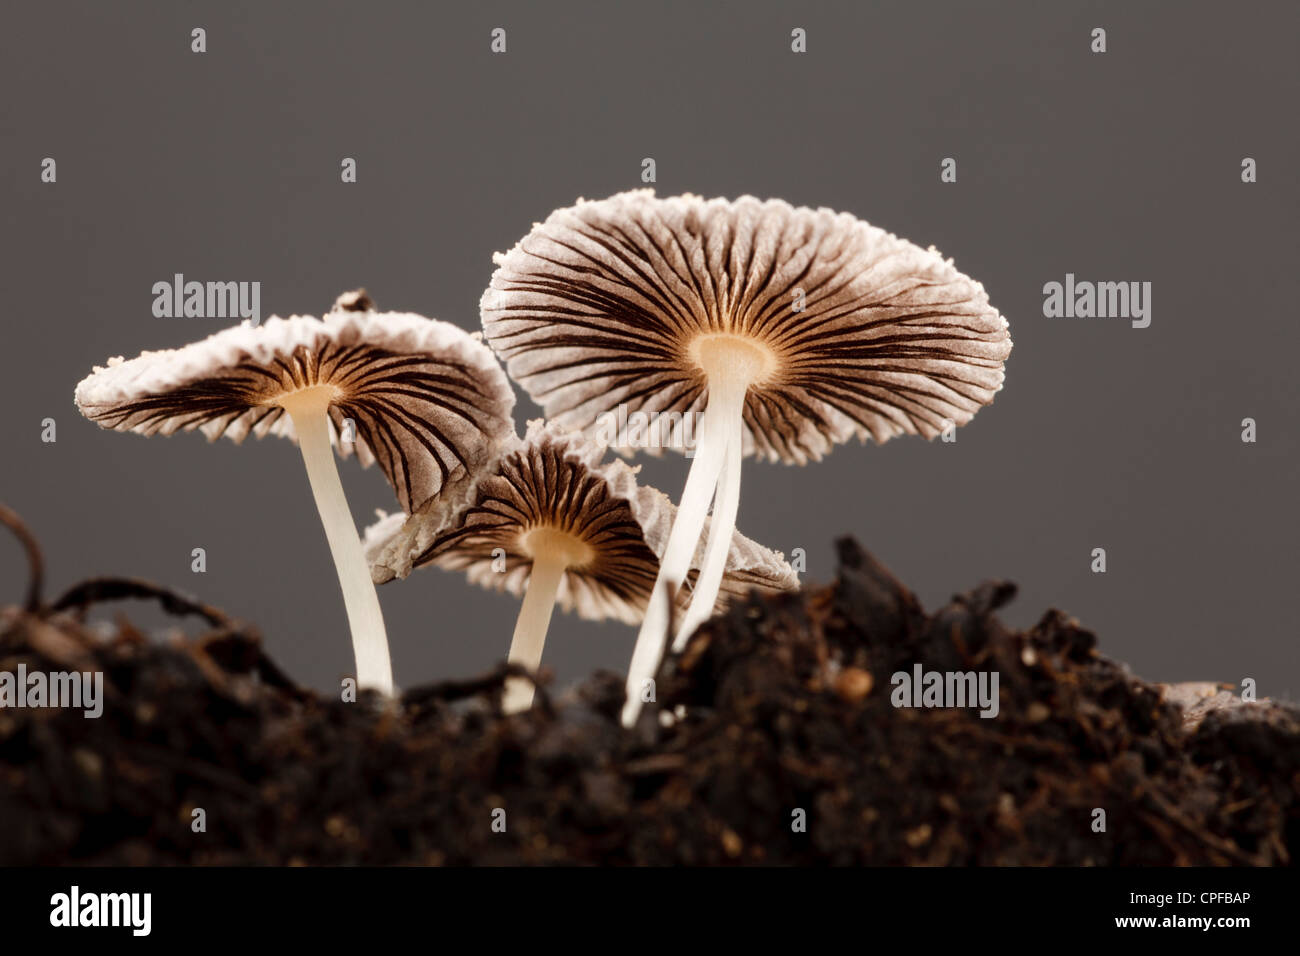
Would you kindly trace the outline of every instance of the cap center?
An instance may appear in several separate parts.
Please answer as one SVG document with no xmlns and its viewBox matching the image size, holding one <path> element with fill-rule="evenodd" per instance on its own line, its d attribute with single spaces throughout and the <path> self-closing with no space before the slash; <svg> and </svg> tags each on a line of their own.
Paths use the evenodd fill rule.
<svg viewBox="0 0 1300 956">
<path fill-rule="evenodd" d="M 578 567 L 589 563 L 595 558 L 595 551 L 591 546 L 573 533 L 544 525 L 531 528 L 520 536 L 520 547 L 535 563 L 543 559 L 562 563 L 566 567 Z"/>
<path fill-rule="evenodd" d="M 768 346 L 752 337 L 733 333 L 707 333 L 692 339 L 689 348 L 689 356 L 710 380 L 725 378 L 747 385 L 756 383 L 771 376 L 778 367 L 777 357 Z"/>
<path fill-rule="evenodd" d="M 342 391 L 337 386 L 329 384 L 320 384 L 282 393 L 266 404 L 280 404 L 294 419 L 303 414 L 324 413 L 332 403 L 336 402 L 342 395 Z"/>
</svg>

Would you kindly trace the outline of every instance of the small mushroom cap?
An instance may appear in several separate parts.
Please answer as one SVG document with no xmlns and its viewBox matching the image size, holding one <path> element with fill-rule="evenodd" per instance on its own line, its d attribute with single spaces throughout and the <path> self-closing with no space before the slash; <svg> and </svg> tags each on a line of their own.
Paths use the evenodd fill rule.
<svg viewBox="0 0 1300 956">
<path fill-rule="evenodd" d="M 450 521 L 444 509 L 432 517 L 417 512 L 395 533 L 391 516 L 367 531 L 368 555 L 375 555 L 374 578 L 380 582 L 429 564 L 466 573 L 470 582 L 522 596 L 533 567 L 528 534 L 539 527 L 564 532 L 580 543 L 584 560 L 567 568 L 556 598 L 561 607 L 591 621 L 611 618 L 632 624 L 640 622 L 658 573 L 658 556 L 666 546 L 676 509 L 660 491 L 636 483 L 636 470 L 618 459 L 602 464 L 606 448 L 575 431 L 539 420 L 529 423 L 527 437 L 501 459 L 495 471 L 478 482 L 471 506 Z M 782 557 L 737 533 L 734 537 L 723 580 L 723 600 L 753 589 L 786 590 L 798 587 L 797 575 Z M 684 609 L 691 595 L 684 588 L 678 600 Z M 698 568 L 705 549 L 702 543 L 696 554 Z"/>
<path fill-rule="evenodd" d="M 514 392 L 494 356 L 477 338 L 451 324 L 407 313 L 379 313 L 341 308 L 320 319 L 308 316 L 274 317 L 255 327 L 246 322 L 179 349 L 145 352 L 133 360 L 111 359 L 76 386 L 75 400 L 82 414 L 106 428 L 152 435 L 199 429 L 212 441 L 223 435 L 240 444 L 248 434 L 295 437 L 291 418 L 277 400 L 288 393 L 316 385 L 334 386 L 338 393 L 328 409 L 334 444 L 343 458 L 355 453 L 365 467 L 377 460 L 406 512 L 467 481 L 470 475 L 490 464 L 513 435 Z M 355 424 L 355 441 L 340 441 L 346 418 Z"/>
<path fill-rule="evenodd" d="M 703 411 L 707 379 L 695 358 L 702 335 L 725 334 L 756 343 L 768 361 L 763 377 L 750 386 L 744 409 L 744 451 L 800 465 L 854 436 L 879 442 L 904 433 L 936 437 L 947 419 L 963 425 L 1000 390 L 1011 345 L 1006 320 L 989 305 L 983 286 L 960 273 L 933 248 L 926 250 L 846 214 L 745 197 L 732 202 L 686 195 L 660 200 L 648 188 L 557 210 L 509 251 L 494 257 L 498 267 L 480 303 L 486 339 L 506 361 L 509 373 L 544 409 L 547 417 L 576 428 L 590 429 L 602 415 L 624 404 L 629 413 L 686 413 Z"/>
</svg>

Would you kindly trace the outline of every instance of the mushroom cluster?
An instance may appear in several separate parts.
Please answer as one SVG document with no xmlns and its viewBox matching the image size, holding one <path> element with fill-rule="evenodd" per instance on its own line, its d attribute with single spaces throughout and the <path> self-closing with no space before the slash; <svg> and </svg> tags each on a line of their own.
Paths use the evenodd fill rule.
<svg viewBox="0 0 1300 956">
<path fill-rule="evenodd" d="M 744 197 L 734 202 L 688 195 L 659 200 L 647 189 L 558 210 L 502 256 L 481 304 L 485 337 L 506 361 L 508 372 L 554 421 L 588 430 L 615 408 L 654 414 L 702 414 L 697 447 L 629 669 L 626 723 L 634 720 L 640 705 L 634 689 L 657 665 L 668 637 L 668 596 L 683 584 L 711 503 L 714 508 L 704 566 L 674 645 L 680 647 L 712 608 L 738 507 L 742 455 L 802 465 L 852 437 L 882 442 L 899 434 L 939 435 L 947 423 L 964 424 L 999 391 L 1011 345 L 1005 319 L 990 306 L 982 286 L 955 270 L 951 261 L 848 215 Z"/>
<path fill-rule="evenodd" d="M 675 650 L 725 601 L 750 589 L 796 588 L 798 578 L 783 558 L 736 533 L 743 456 L 804 466 L 851 438 L 880 443 L 903 433 L 932 438 L 971 419 L 1000 390 L 1011 345 L 1006 321 L 990 304 L 982 286 L 956 270 L 951 261 L 846 214 L 745 197 L 733 202 L 687 195 L 663 199 L 643 189 L 555 211 L 495 261 L 497 266 L 480 304 L 484 341 L 446 323 L 407 313 L 379 313 L 363 291 L 344 295 L 323 319 L 299 316 L 232 328 L 184 348 L 110 361 L 76 387 L 81 413 L 106 428 L 149 435 L 199 429 L 210 438 L 274 434 L 297 440 L 337 570 L 353 639 L 359 685 L 393 692 L 389 650 L 375 587 L 425 565 L 465 573 L 471 582 L 523 597 L 508 659 L 531 673 L 539 664 L 554 607 L 640 626 L 628 673 L 624 723 L 633 724 L 670 638 Z M 605 416 L 633 414 L 674 420 L 666 445 L 694 456 L 677 507 L 593 438 Z M 359 538 L 339 481 L 333 452 L 379 465 L 402 507 Z M 546 414 L 518 438 L 513 421 L 514 392 L 497 359 Z M 531 680 L 511 677 L 502 700 L 507 712 L 527 709 L 535 696 Z"/>
</svg>

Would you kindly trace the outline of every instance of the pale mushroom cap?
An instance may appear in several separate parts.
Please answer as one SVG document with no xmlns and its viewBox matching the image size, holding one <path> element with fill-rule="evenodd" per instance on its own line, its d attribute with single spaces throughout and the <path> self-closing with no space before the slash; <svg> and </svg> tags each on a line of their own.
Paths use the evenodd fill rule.
<svg viewBox="0 0 1300 956">
<path fill-rule="evenodd" d="M 903 433 L 937 437 L 948 419 L 963 425 L 1000 390 L 1011 342 L 1006 321 L 989 303 L 982 285 L 956 271 L 951 261 L 846 214 L 745 197 L 732 202 L 689 195 L 657 200 L 651 190 L 638 190 L 558 210 L 503 255 L 480 304 L 486 339 L 506 361 L 509 373 L 544 409 L 547 417 L 575 428 L 590 429 L 602 415 L 624 404 L 629 413 L 689 413 L 703 410 L 706 380 L 691 348 L 700 335 L 730 334 L 758 343 L 772 361 L 767 375 L 749 388 L 744 410 L 744 451 L 800 465 L 852 437 L 880 442 Z M 794 311 L 797 289 L 803 293 L 804 310 Z"/>
<path fill-rule="evenodd" d="M 567 568 L 556 598 L 561 607 L 593 621 L 611 618 L 632 624 L 639 623 L 658 573 L 658 556 L 666 544 L 676 510 L 664 494 L 635 481 L 636 470 L 618 459 L 602 463 L 605 447 L 562 425 L 531 421 L 526 438 L 503 456 L 494 472 L 478 481 L 471 506 L 451 522 L 444 511 L 433 518 L 416 513 L 395 533 L 391 515 L 367 532 L 368 553 L 377 559 L 372 573 L 377 581 L 408 575 L 413 568 L 428 564 L 466 573 L 470 582 L 522 596 L 531 573 L 533 558 L 524 542 L 527 533 L 540 526 L 567 532 L 590 549 L 590 561 Z M 729 556 L 722 589 L 729 598 L 751 589 L 787 590 L 798 586 L 798 577 L 781 556 L 736 533 Z M 689 599 L 689 591 L 678 595 L 683 609 Z"/>
<path fill-rule="evenodd" d="M 223 435 L 239 443 L 249 434 L 294 437 L 292 419 L 275 400 L 290 392 L 317 385 L 331 385 L 339 392 L 329 408 L 333 441 L 343 458 L 355 453 L 365 466 L 376 460 L 408 513 L 438 494 L 467 482 L 470 475 L 490 464 L 513 435 L 514 392 L 494 356 L 477 338 L 450 324 L 407 313 L 382 313 L 338 310 L 321 319 L 307 316 L 274 317 L 257 327 L 245 323 L 178 349 L 146 352 L 131 360 L 112 359 L 76 386 L 75 400 L 82 414 L 106 428 L 152 435 L 199 429 L 212 441 Z M 346 418 L 355 423 L 355 441 L 339 441 Z"/>
</svg>

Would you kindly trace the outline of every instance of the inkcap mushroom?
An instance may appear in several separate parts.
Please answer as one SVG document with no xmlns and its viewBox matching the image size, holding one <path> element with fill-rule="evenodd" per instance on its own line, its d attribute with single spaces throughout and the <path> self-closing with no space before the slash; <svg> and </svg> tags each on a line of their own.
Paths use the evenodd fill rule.
<svg viewBox="0 0 1300 956">
<path fill-rule="evenodd" d="M 332 443 L 344 457 L 355 453 L 364 466 L 376 460 L 406 512 L 462 490 L 470 476 L 494 460 L 503 444 L 514 437 L 512 389 L 491 352 L 474 337 L 451 324 L 408 313 L 377 313 L 364 293 L 345 295 L 326 317 L 274 317 L 255 327 L 246 322 L 179 349 L 146 352 L 129 361 L 114 357 L 76 386 L 75 399 L 81 414 L 105 428 L 151 435 L 199 429 L 212 441 L 223 435 L 240 444 L 247 435 L 277 434 L 298 441 L 341 586 L 355 652 L 358 685 L 392 694 L 391 662 L 381 611 L 331 451 Z"/>
<path fill-rule="evenodd" d="M 496 256 L 497 268 L 480 304 L 486 339 L 506 361 L 510 376 L 557 422 L 587 430 L 616 408 L 653 415 L 703 413 L 693 460 L 628 676 L 628 694 L 663 654 L 669 603 L 658 596 L 681 586 L 711 503 L 715 517 L 709 533 L 727 541 L 738 506 L 742 454 L 801 465 L 820 458 L 850 437 L 881 442 L 902 433 L 936 437 L 949 425 L 963 425 L 1000 390 L 1011 345 L 1006 321 L 989 303 L 982 285 L 957 271 L 951 261 L 846 214 L 745 197 L 731 201 L 686 195 L 658 200 L 651 190 L 637 190 L 555 211 L 507 253 Z M 709 610 L 719 567 L 707 561 L 694 595 L 701 605 L 688 613 L 674 643 L 679 646 Z"/>
<path fill-rule="evenodd" d="M 472 583 L 524 596 L 507 659 L 534 671 L 539 666 L 554 604 L 590 620 L 615 619 L 633 625 L 641 620 L 659 568 L 658 556 L 667 538 L 675 509 L 665 495 L 636 481 L 635 470 L 619 459 L 603 462 L 606 447 L 575 431 L 537 420 L 529 423 L 527 436 L 477 483 L 472 505 L 453 521 L 416 513 L 398 530 L 395 516 L 387 516 L 367 532 L 368 553 L 374 555 L 376 581 L 409 574 L 412 568 L 427 565 L 465 572 Z M 797 587 L 797 576 L 782 557 L 734 533 L 722 582 L 724 600 L 753 588 L 774 591 Z M 506 713 L 529 709 L 535 692 L 531 680 L 510 678 L 502 703 Z"/>
</svg>

